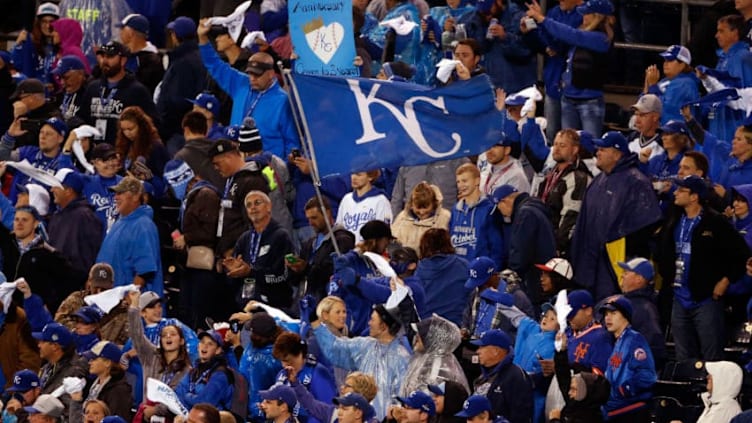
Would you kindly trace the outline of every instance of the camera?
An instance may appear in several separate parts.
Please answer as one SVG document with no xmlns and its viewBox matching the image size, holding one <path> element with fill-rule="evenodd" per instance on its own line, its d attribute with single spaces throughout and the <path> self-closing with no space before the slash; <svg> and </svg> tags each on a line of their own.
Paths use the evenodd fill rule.
<svg viewBox="0 0 752 423">
<path fill-rule="evenodd" d="M 42 125 L 42 121 L 33 119 L 24 119 L 26 120 L 21 120 L 20 124 L 21 130 L 32 132 L 39 132 L 39 129 L 40 131 Z"/>
<path fill-rule="evenodd" d="M 236 333 L 236 334 L 240 332 L 241 326 L 240 322 L 237 320 L 231 320 L 230 323 L 230 329 L 232 333 Z"/>
</svg>

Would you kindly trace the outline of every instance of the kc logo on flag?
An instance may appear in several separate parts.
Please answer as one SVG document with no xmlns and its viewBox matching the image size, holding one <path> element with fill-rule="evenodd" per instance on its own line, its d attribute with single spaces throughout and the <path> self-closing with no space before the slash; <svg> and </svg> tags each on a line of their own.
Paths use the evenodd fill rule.
<svg viewBox="0 0 752 423">
<path fill-rule="evenodd" d="M 317 77 L 291 74 L 292 91 L 298 114 L 304 118 L 304 125 L 311 141 L 319 175 L 343 174 L 385 167 L 391 168 L 423 164 L 482 153 L 502 137 L 502 114 L 496 109 L 492 85 L 485 74 L 466 81 L 455 82 L 446 87 L 431 89 L 413 84 L 366 79 Z"/>
</svg>

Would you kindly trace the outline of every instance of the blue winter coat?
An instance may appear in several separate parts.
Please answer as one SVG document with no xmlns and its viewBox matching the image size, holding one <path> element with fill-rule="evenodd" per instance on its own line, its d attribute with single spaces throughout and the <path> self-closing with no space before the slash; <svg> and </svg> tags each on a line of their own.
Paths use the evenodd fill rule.
<svg viewBox="0 0 752 423">
<path fill-rule="evenodd" d="M 616 341 L 605 375 L 611 386 L 611 393 L 609 399 L 604 408 L 610 418 L 611 417 L 640 408 L 649 406 L 652 395 L 652 387 L 657 379 L 652 352 L 644 337 L 629 326 Z"/>
<path fill-rule="evenodd" d="M 316 400 L 331 404 L 332 399 L 337 396 L 338 392 L 334 378 L 330 371 L 313 357 L 309 356 L 303 368 L 297 375 L 298 383 L 302 385 L 313 395 Z M 299 420 L 304 423 L 328 423 L 330 422 L 318 419 L 303 409 L 298 415 Z M 283 368 L 277 375 L 276 383 L 292 386 L 286 372 Z"/>
<path fill-rule="evenodd" d="M 672 79 L 663 78 L 656 84 L 649 87 L 648 93 L 655 94 L 661 99 L 663 106 L 661 117 L 661 124 L 663 125 L 672 120 L 684 121 L 681 112 L 681 107 L 686 103 L 700 98 L 699 88 L 700 82 L 695 73 L 687 72 L 681 73 Z"/>
<path fill-rule="evenodd" d="M 254 118 L 264 143 L 264 149 L 279 157 L 286 158 L 293 148 L 300 148 L 300 144 L 286 92 L 279 85 L 276 81 L 264 92 L 260 93 L 251 89 L 248 75 L 233 68 L 227 63 L 222 61 L 210 43 L 199 45 L 199 50 L 203 62 L 209 74 L 217 83 L 221 89 L 233 97 L 233 104 L 230 125 L 241 125 L 245 117 L 250 115 Z"/>
<path fill-rule="evenodd" d="M 127 216 L 121 217 L 111 228 L 104 240 L 100 249 L 97 261 L 109 263 L 115 271 L 115 286 L 124 286 L 132 283 L 135 276 L 149 273 L 153 274 L 144 287 L 144 291 L 153 291 L 163 296 L 163 282 L 162 267 L 158 232 L 153 220 L 153 210 L 148 205 L 142 205 Z"/>
<path fill-rule="evenodd" d="M 460 327 L 462 323 L 463 311 L 471 291 L 466 289 L 464 285 L 468 278 L 469 270 L 467 261 L 456 254 L 439 254 L 420 260 L 415 275 L 421 282 L 426 295 L 425 301 L 426 305 L 425 313 L 429 315 L 435 313 L 453 322 Z"/>
<path fill-rule="evenodd" d="M 273 344 L 260 348 L 256 348 L 249 344 L 244 351 L 240 364 L 239 371 L 247 380 L 249 389 L 248 395 L 249 419 L 256 421 L 261 421 L 265 420 L 264 414 L 258 406 L 261 401 L 259 391 L 267 389 L 275 383 L 276 376 L 282 368 L 281 363 L 272 356 L 272 352 Z"/>
<path fill-rule="evenodd" d="M 495 37 L 483 40 L 484 58 L 484 66 L 495 87 L 502 88 L 508 93 L 513 93 L 532 86 L 536 81 L 537 57 L 522 40 L 519 26 L 524 13 L 515 2 L 506 2 L 506 7 L 497 18 L 500 25 L 504 27 L 507 35 L 503 38 Z M 488 30 L 488 24 L 483 29 Z"/>
<path fill-rule="evenodd" d="M 605 244 L 627 236 L 656 222 L 661 218 L 661 211 L 650 181 L 637 168 L 637 156 L 631 153 L 622 157 L 610 174 L 602 173 L 595 178 L 587 189 L 576 224 L 571 245 L 572 264 L 577 273 L 577 284 L 592 291 L 597 299 L 604 298 L 617 292 L 618 288 L 617 280 L 606 251 Z"/>
<path fill-rule="evenodd" d="M 495 206 L 486 198 L 482 198 L 479 202 L 469 207 L 464 200 L 458 202 L 452 210 L 449 228 L 452 243 L 458 256 L 470 261 L 477 257 L 484 256 L 492 258 L 499 269 L 504 269 L 506 261 L 503 236 L 501 230 L 495 225 L 490 215 Z"/>
</svg>

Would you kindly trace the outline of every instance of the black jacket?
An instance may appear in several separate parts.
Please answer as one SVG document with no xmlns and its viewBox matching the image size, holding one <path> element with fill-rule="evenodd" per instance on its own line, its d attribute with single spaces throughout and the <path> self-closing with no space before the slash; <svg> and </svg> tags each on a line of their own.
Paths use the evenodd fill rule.
<svg viewBox="0 0 752 423">
<path fill-rule="evenodd" d="M 59 362 L 54 365 L 48 362 L 43 365 L 40 371 L 40 382 L 42 390 L 41 394 L 50 394 L 62 385 L 64 378 L 69 377 L 86 378 L 89 374 L 89 367 L 87 361 L 79 356 L 75 352 L 75 348 L 73 348 L 70 355 L 63 357 Z M 64 416 L 67 416 L 70 407 L 71 399 L 69 394 L 64 394 L 58 398 L 64 405 Z"/>
<path fill-rule="evenodd" d="M 94 264 L 104 236 L 101 222 L 93 209 L 83 197 L 79 197 L 71 202 L 68 206 L 56 212 L 51 218 L 48 227 L 49 243 L 68 259 L 75 274 L 74 278 L 83 285 L 87 278 L 90 267 Z"/>
<path fill-rule="evenodd" d="M 624 296 L 630 300 L 633 308 L 633 311 L 631 323 L 634 329 L 641 333 L 645 338 L 650 346 L 653 356 L 656 369 L 658 370 L 662 369 L 666 358 L 666 349 L 664 335 L 661 329 L 658 309 L 656 303 L 656 297 L 653 285 L 643 288 L 625 293 Z"/>
<path fill-rule="evenodd" d="M 725 217 L 708 208 L 704 208 L 699 222 L 693 232 L 691 240 L 691 257 L 689 267 L 688 284 L 693 300 L 699 302 L 711 297 L 716 283 L 726 276 L 731 283 L 740 279 L 746 273 L 745 263 L 750 254 L 749 248 L 742 237 Z M 658 265 L 659 271 L 664 281 L 669 281 L 666 285 L 670 286 L 675 277 L 677 256 L 674 236 L 674 232 L 684 213 L 682 209 L 674 208 L 673 213 L 661 229 L 660 236 L 660 245 L 657 252 Z"/>
<path fill-rule="evenodd" d="M 582 373 L 587 387 L 587 393 L 585 397 L 582 401 L 576 401 L 570 398 L 568 394 L 571 382 L 571 376 L 568 355 L 566 349 L 556 353 L 554 357 L 556 380 L 563 395 L 565 401 L 565 405 L 561 412 L 561 418 L 558 420 L 551 420 L 551 422 L 580 423 L 596 423 L 603 422 L 603 415 L 601 408 L 608 400 L 610 393 L 610 385 L 607 379 L 601 375 L 586 372 Z"/>
<path fill-rule="evenodd" d="M 163 77 L 159 95 L 156 106 L 161 122 L 159 129 L 160 135 L 163 140 L 168 140 L 175 134 L 182 135 L 181 121 L 185 113 L 192 109 L 192 104 L 185 99 L 193 99 L 205 89 L 207 80 L 207 73 L 199 55 L 197 41 L 189 40 L 181 43 L 169 53 L 170 63 Z"/>
<path fill-rule="evenodd" d="M 137 69 L 135 73 L 135 78 L 140 82 L 152 93 L 153 93 L 158 84 L 161 82 L 165 72 L 160 54 L 146 50 L 141 50 L 133 55 L 137 62 Z"/>
<path fill-rule="evenodd" d="M 155 126 L 160 127 L 160 123 L 151 94 L 145 86 L 136 80 L 133 74 L 127 72 L 123 79 L 118 82 L 114 89 L 118 90 L 113 93 L 113 89 L 108 88 L 107 79 L 103 77 L 92 81 L 88 84 L 85 93 L 84 105 L 81 111 L 81 118 L 88 124 L 99 128 L 101 124 L 97 126 L 97 121 L 106 122 L 106 132 L 103 140 L 114 145 L 118 128 L 119 116 L 123 109 L 130 106 L 138 106 L 154 120 Z"/>
<path fill-rule="evenodd" d="M 131 408 L 133 403 L 132 390 L 131 386 L 127 381 L 124 373 L 113 375 L 104 385 L 96 398 L 101 400 L 108 405 L 111 415 L 116 415 L 122 417 L 127 422 L 132 420 Z M 86 389 L 85 399 L 88 395 L 88 392 L 91 388 L 92 382 Z"/>
<path fill-rule="evenodd" d="M 503 416 L 511 423 L 528 423 L 532 421 L 533 407 L 533 384 L 525 371 L 512 362 L 512 355 L 508 355 L 503 361 L 493 368 L 480 367 L 482 374 L 474 382 L 474 394 L 486 396 L 491 404 L 492 410 L 492 415 Z"/>
<path fill-rule="evenodd" d="M 228 200 L 232 202 L 231 207 L 224 210 L 222 233 L 217 245 L 217 254 L 222 257 L 226 251 L 233 249 L 241 234 L 248 230 L 249 222 L 245 208 L 244 201 L 246 194 L 254 189 L 268 194 L 269 190 L 268 182 L 255 162 L 246 162 L 243 168 L 237 172 L 228 180 L 226 184 L 218 187 L 223 201 Z"/>
<path fill-rule="evenodd" d="M 334 271 L 333 260 L 331 256 L 335 251 L 331 236 L 327 233 L 319 248 L 314 251 L 313 246 L 317 236 L 315 236 L 303 243 L 300 255 L 301 259 L 305 261 L 307 265 L 302 275 L 292 275 L 290 279 L 292 284 L 298 284 L 304 277 L 307 281 L 307 293 L 313 296 L 318 302 L 327 295 L 327 287 L 330 279 Z M 353 249 L 355 244 L 355 235 L 340 226 L 338 227 L 333 227 L 334 236 L 336 240 L 340 251 L 344 253 Z"/>
</svg>

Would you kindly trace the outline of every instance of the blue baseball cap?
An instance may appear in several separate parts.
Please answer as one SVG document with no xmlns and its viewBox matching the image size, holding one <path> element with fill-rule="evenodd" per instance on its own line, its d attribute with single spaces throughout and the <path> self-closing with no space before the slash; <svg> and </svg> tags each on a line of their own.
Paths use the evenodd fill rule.
<svg viewBox="0 0 752 423">
<path fill-rule="evenodd" d="M 292 411 L 297 403 L 297 398 L 294 391 L 291 387 L 280 384 L 276 384 L 269 389 L 260 391 L 259 394 L 262 400 L 272 401 L 273 400 L 281 401 L 287 404 L 289 410 Z"/>
<path fill-rule="evenodd" d="M 144 16 L 140 14 L 129 14 L 119 23 L 115 25 L 121 28 L 125 27 L 129 27 L 136 31 L 145 35 L 149 35 L 149 23 L 148 19 Z"/>
<path fill-rule="evenodd" d="M 691 134 L 685 122 L 678 120 L 671 120 L 665 124 L 660 128 L 663 134 L 683 134 L 691 137 Z"/>
<path fill-rule="evenodd" d="M 496 270 L 495 262 L 487 256 L 481 256 L 476 258 L 471 262 L 469 270 L 469 277 L 464 285 L 466 289 L 474 289 L 484 284 Z"/>
<path fill-rule="evenodd" d="M 33 332 L 32 335 L 36 340 L 40 341 L 57 343 L 65 348 L 74 342 L 74 337 L 70 330 L 69 330 L 64 326 L 58 323 L 54 322 L 46 324 L 41 332 Z"/>
<path fill-rule="evenodd" d="M 493 145 L 498 146 L 502 146 L 506 147 L 508 146 L 512 146 L 516 141 L 509 136 L 506 132 L 502 132 L 501 138 Z"/>
<path fill-rule="evenodd" d="M 514 94 L 505 98 L 505 105 L 508 106 L 521 106 L 525 104 L 525 103 L 528 99 L 528 97 L 518 94 Z"/>
<path fill-rule="evenodd" d="M 75 192 L 80 194 L 83 190 L 85 183 L 83 176 L 75 170 L 65 168 L 60 170 L 55 174 L 55 178 L 65 187 L 68 187 L 74 190 Z"/>
<path fill-rule="evenodd" d="M 45 120 L 42 126 L 47 125 L 51 126 L 54 130 L 64 137 L 68 134 L 68 128 L 66 124 L 63 120 L 56 117 L 52 117 L 46 120 Z"/>
<path fill-rule="evenodd" d="M 446 391 L 446 383 L 445 381 L 437 385 L 432 384 L 428 384 L 427 387 L 428 390 L 435 395 L 440 396 L 444 396 Z"/>
<path fill-rule="evenodd" d="M 241 125 L 230 125 L 223 128 L 223 137 L 226 139 L 232 140 L 233 141 L 238 142 L 240 134 Z"/>
<path fill-rule="evenodd" d="M 682 62 L 686 64 L 691 64 L 692 59 L 690 50 L 684 46 L 678 45 L 671 45 L 668 49 L 659 55 L 668 61 L 677 61 Z"/>
<path fill-rule="evenodd" d="M 103 316 L 102 310 L 95 306 L 85 306 L 78 309 L 78 310 L 73 314 L 83 322 L 89 324 L 96 323 L 100 322 Z"/>
<path fill-rule="evenodd" d="M 169 30 L 174 32 L 176 36 L 180 39 L 185 38 L 191 35 L 196 33 L 197 27 L 195 23 L 191 18 L 184 16 L 180 16 L 173 21 L 167 24 L 166 28 Z"/>
<path fill-rule="evenodd" d="M 106 341 L 99 341 L 88 351 L 85 352 L 81 355 L 88 360 L 92 360 L 98 358 L 104 358 L 117 363 L 119 362 L 122 355 L 122 350 L 113 343 Z"/>
<path fill-rule="evenodd" d="M 360 394 L 353 392 L 339 397 L 332 398 L 332 402 L 336 405 L 341 406 L 353 406 L 359 409 L 363 412 L 363 421 L 366 421 L 370 419 L 375 415 L 375 411 L 366 399 Z"/>
<path fill-rule="evenodd" d="M 18 392 L 23 393 L 40 386 L 40 382 L 39 378 L 36 373 L 28 369 L 24 369 L 15 373 L 13 377 L 13 385 L 7 389 L 7 391 L 14 392 Z"/>
<path fill-rule="evenodd" d="M 102 419 L 101 423 L 129 423 L 126 420 L 121 417 L 116 415 L 111 415 L 113 416 L 107 416 Z"/>
<path fill-rule="evenodd" d="M 604 134 L 600 139 L 594 139 L 594 145 L 598 148 L 614 148 L 624 153 L 629 153 L 628 142 L 625 136 L 621 133 L 617 131 L 609 131 Z"/>
<path fill-rule="evenodd" d="M 591 0 L 586 3 L 577 7 L 576 10 L 581 15 L 591 14 L 595 13 L 605 15 L 614 15 L 614 6 L 610 1 L 606 0 Z"/>
<path fill-rule="evenodd" d="M 502 330 L 498 329 L 493 329 L 487 331 L 482 334 L 480 338 L 471 342 L 471 344 L 478 346 L 495 346 L 504 349 L 509 349 L 512 344 L 510 337 Z"/>
<path fill-rule="evenodd" d="M 475 417 L 484 412 L 491 412 L 492 410 L 490 402 L 487 397 L 480 395 L 473 395 L 468 397 L 463 404 L 462 410 L 455 415 L 456 417 L 460 417 L 468 419 Z"/>
<path fill-rule="evenodd" d="M 199 333 L 198 337 L 199 341 L 205 337 L 209 337 L 220 347 L 224 346 L 224 341 L 222 337 L 217 331 L 213 330 L 208 330 L 210 331 L 204 331 Z"/>
<path fill-rule="evenodd" d="M 617 262 L 618 266 L 626 271 L 630 271 L 638 274 L 644 278 L 649 282 L 653 281 L 654 275 L 654 270 L 653 266 L 650 261 L 644 258 L 640 257 L 636 257 L 626 262 Z"/>
<path fill-rule="evenodd" d="M 594 154 L 596 151 L 594 140 L 594 136 L 586 130 L 579 130 L 577 132 L 580 138 L 580 144 L 588 153 Z"/>
<path fill-rule="evenodd" d="M 575 290 L 569 293 L 567 297 L 569 305 L 572 309 L 566 318 L 569 320 L 571 320 L 579 310 L 594 306 L 595 303 L 591 293 L 589 291 L 580 289 L 582 290 Z"/>
<path fill-rule="evenodd" d="M 702 178 L 698 176 L 694 175 L 689 175 L 683 178 L 677 178 L 674 183 L 679 187 L 687 188 L 693 193 L 698 195 L 700 199 L 706 199 L 709 189 L 707 182 Z"/>
<path fill-rule="evenodd" d="M 491 196 L 491 202 L 495 205 L 510 195 L 514 193 L 519 192 L 518 189 L 511 185 L 506 184 L 496 188 L 493 192 Z"/>
<path fill-rule="evenodd" d="M 68 72 L 72 70 L 85 70 L 85 65 L 78 56 L 72 55 L 67 55 L 60 58 L 57 63 L 56 67 L 51 73 L 58 76 L 63 76 Z"/>
<path fill-rule="evenodd" d="M 607 298 L 604 303 L 601 307 L 599 311 L 605 315 L 604 310 L 611 311 L 619 311 L 627 320 L 631 321 L 632 317 L 633 310 L 631 302 L 629 299 L 621 295 L 614 295 L 614 296 Z"/>
<path fill-rule="evenodd" d="M 210 111 L 210 112 L 216 116 L 220 111 L 220 103 L 216 96 L 210 93 L 203 92 L 198 94 L 196 98 L 192 100 L 188 99 L 186 100 L 195 105 Z"/>
<path fill-rule="evenodd" d="M 432 398 L 427 393 L 420 391 L 413 391 L 406 397 L 396 397 L 396 400 L 408 407 L 412 409 L 417 409 L 428 414 L 430 416 L 434 416 L 436 413 L 435 404 Z"/>
</svg>

